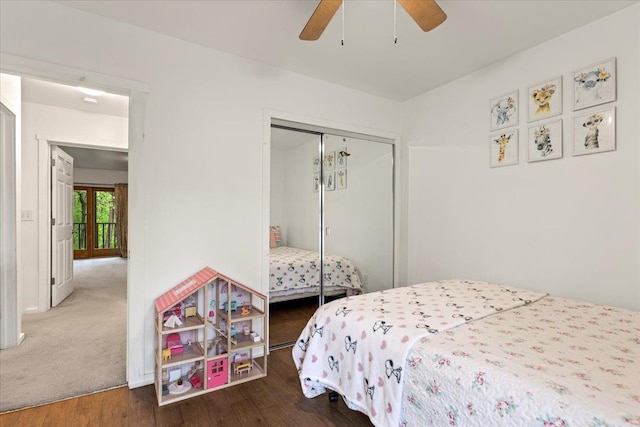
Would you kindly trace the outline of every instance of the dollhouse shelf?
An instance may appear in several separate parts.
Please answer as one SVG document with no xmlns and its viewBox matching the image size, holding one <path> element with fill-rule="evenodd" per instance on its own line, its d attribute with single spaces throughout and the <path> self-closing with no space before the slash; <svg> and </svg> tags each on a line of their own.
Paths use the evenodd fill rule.
<svg viewBox="0 0 640 427">
<path fill-rule="evenodd" d="M 155 300 L 156 322 L 156 364 L 155 381 L 157 398 L 160 406 L 183 400 L 216 390 L 267 376 L 267 342 L 263 337 L 268 336 L 268 306 L 265 296 L 238 282 L 217 272 L 209 267 L 205 267 L 168 291 Z M 178 318 L 182 325 L 174 327 L 165 326 L 165 321 Z"/>
</svg>

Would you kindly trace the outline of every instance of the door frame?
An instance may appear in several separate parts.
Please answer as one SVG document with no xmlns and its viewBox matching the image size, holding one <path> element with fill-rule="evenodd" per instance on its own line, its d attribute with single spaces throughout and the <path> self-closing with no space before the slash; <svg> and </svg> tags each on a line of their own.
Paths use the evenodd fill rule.
<svg viewBox="0 0 640 427">
<path fill-rule="evenodd" d="M 99 186 L 86 184 L 74 185 L 74 192 L 78 190 L 82 190 L 87 192 L 87 224 L 86 228 L 87 248 L 83 250 L 74 250 L 73 260 L 103 257 L 112 257 L 119 256 L 120 252 L 119 248 L 111 248 L 105 249 L 95 248 L 96 218 L 96 200 L 95 193 L 99 191 L 103 191 L 115 193 L 115 188 L 109 185 Z"/>
<path fill-rule="evenodd" d="M 401 204 L 401 177 L 403 176 L 401 139 L 399 134 L 360 126 L 347 124 L 293 113 L 264 109 L 263 114 L 262 169 L 262 200 L 261 251 L 262 255 L 261 266 L 261 288 L 263 293 L 268 295 L 269 285 L 269 237 L 270 215 L 271 140 L 271 124 L 285 124 L 293 128 L 316 131 L 327 134 L 333 134 L 385 142 L 392 144 L 394 152 L 393 164 L 394 168 L 393 185 L 393 266 L 393 287 L 397 287 L 406 280 L 406 276 L 401 269 L 401 259 L 406 259 L 400 248 L 407 246 L 400 243 L 406 241 L 405 234 L 401 234 L 401 220 L 404 210 Z"/>
<path fill-rule="evenodd" d="M 50 137 L 44 137 L 36 135 L 35 138 L 38 145 L 38 167 L 39 183 L 44 184 L 38 186 L 39 211 L 38 214 L 39 241 L 38 245 L 39 255 L 39 312 L 43 312 L 51 309 L 51 287 L 50 283 L 51 273 L 51 226 L 50 222 L 52 205 L 51 190 L 51 181 L 50 164 L 51 150 L 52 146 L 66 147 L 99 148 L 105 150 L 127 152 L 128 150 L 97 143 L 91 143 L 68 140 L 60 141 Z"/>
<path fill-rule="evenodd" d="M 0 194 L 2 194 L 0 201 L 0 244 L 2 248 L 0 255 L 0 349 L 10 348 L 19 345 L 24 338 L 21 326 L 21 318 L 17 278 L 18 270 L 17 210 L 16 177 L 17 166 L 16 161 L 17 126 L 15 113 L 4 104 L 0 102 L 0 119 L 2 131 L 0 135 L 0 170 L 2 174 L 0 181 Z"/>
<path fill-rule="evenodd" d="M 64 84 L 75 85 L 79 83 L 102 88 L 111 92 L 129 96 L 129 104 L 128 149 L 130 165 L 143 166 L 144 148 L 144 123 L 146 96 L 149 92 L 149 83 L 142 82 L 39 60 L 1 52 L 0 57 L 0 72 L 21 76 L 39 78 Z M 145 353 L 144 340 L 139 339 L 138 332 L 145 329 L 145 315 L 130 301 L 144 301 L 144 286 L 128 286 L 133 283 L 145 283 L 145 253 L 146 229 L 135 225 L 141 223 L 146 216 L 146 206 L 142 203 L 129 203 L 129 222 L 134 225 L 129 230 L 128 242 L 129 254 L 135 253 L 135 259 L 129 256 L 127 272 L 127 323 L 126 380 L 131 388 L 147 384 L 140 362 L 140 355 Z M 145 194 L 147 184 L 140 172 L 132 174 L 130 167 L 128 179 L 129 191 L 134 194 Z M 39 303 L 44 299 L 42 295 L 43 265 L 47 262 L 43 258 L 42 242 L 39 237 L 39 264 L 38 273 Z M 39 200 L 38 215 L 42 210 L 41 201 L 42 196 L 39 189 Z M 39 143 L 39 159 L 42 148 Z M 45 148 L 48 149 L 48 142 L 44 142 Z M 37 231 L 42 232 L 41 223 Z M 38 169 L 40 174 L 40 159 Z M 21 305 L 19 300 L 17 306 Z"/>
</svg>

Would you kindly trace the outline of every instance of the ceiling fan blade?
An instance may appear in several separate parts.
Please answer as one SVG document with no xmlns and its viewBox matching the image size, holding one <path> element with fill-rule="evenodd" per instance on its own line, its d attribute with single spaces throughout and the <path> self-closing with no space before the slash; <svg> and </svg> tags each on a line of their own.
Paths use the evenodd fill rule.
<svg viewBox="0 0 640 427">
<path fill-rule="evenodd" d="M 398 1 L 424 32 L 432 30 L 446 20 L 447 16 L 442 9 L 438 6 L 434 0 L 398 0 Z"/>
<path fill-rule="evenodd" d="M 342 3 L 342 0 L 321 0 L 314 12 L 302 31 L 299 37 L 302 40 L 317 40 L 321 35 Z"/>
</svg>

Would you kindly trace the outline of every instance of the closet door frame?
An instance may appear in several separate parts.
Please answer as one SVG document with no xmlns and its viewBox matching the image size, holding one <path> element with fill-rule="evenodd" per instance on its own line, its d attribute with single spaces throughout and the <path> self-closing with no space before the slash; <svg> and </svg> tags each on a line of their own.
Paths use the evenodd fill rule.
<svg viewBox="0 0 640 427">
<path fill-rule="evenodd" d="M 392 145 L 393 153 L 393 241 L 393 280 L 392 287 L 397 287 L 406 282 L 406 261 L 400 263 L 401 258 L 407 260 L 400 248 L 406 247 L 406 230 L 401 230 L 400 224 L 404 214 L 401 203 L 400 188 L 402 173 L 401 163 L 402 155 L 400 136 L 392 132 L 388 132 L 324 120 L 311 118 L 292 113 L 287 113 L 270 110 L 264 110 L 263 117 L 263 153 L 262 222 L 262 234 L 261 251 L 262 255 L 261 270 L 261 291 L 268 296 L 269 284 L 269 248 L 270 202 L 271 148 L 271 128 L 272 124 L 296 129 L 368 140 L 387 143 Z M 320 222 L 319 227 L 321 256 L 324 256 L 323 251 L 324 246 L 322 222 L 324 195 L 320 191 Z M 320 143 L 319 154 L 322 159 L 324 143 Z M 324 302 L 324 296 L 321 291 L 320 298 L 320 304 Z"/>
</svg>

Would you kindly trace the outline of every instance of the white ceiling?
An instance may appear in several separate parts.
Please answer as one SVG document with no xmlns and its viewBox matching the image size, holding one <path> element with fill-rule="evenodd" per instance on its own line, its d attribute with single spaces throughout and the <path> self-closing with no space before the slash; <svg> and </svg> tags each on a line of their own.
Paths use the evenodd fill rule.
<svg viewBox="0 0 640 427">
<path fill-rule="evenodd" d="M 77 87 L 24 77 L 21 79 L 22 101 L 83 111 L 98 114 L 104 114 L 128 118 L 128 111 L 129 97 L 107 93 L 100 96 L 93 96 L 97 103 L 87 103 L 82 100 L 86 95 L 79 91 Z M 128 167 L 128 152 L 76 147 L 63 147 L 63 150 L 74 158 L 74 167 L 79 168 L 126 171 Z"/>
<path fill-rule="evenodd" d="M 94 113 L 111 115 L 121 117 L 128 117 L 128 107 L 129 97 L 107 93 L 100 96 L 89 96 L 97 101 L 94 103 L 89 103 L 82 100 L 89 95 L 81 93 L 76 87 L 31 78 L 23 77 L 21 86 L 22 90 L 22 100 L 26 102 L 30 102 Z"/>
<path fill-rule="evenodd" d="M 60 147 L 74 159 L 74 168 L 101 169 L 121 171 L 128 171 L 128 153 L 124 151 L 115 151 L 89 148 L 75 147 L 66 147 Z"/>
<path fill-rule="evenodd" d="M 341 10 L 335 15 L 319 41 L 299 41 L 298 36 L 319 1 L 265 0 L 180 0 L 122 0 L 118 1 L 58 0 L 61 4 L 254 60 L 277 67 L 397 101 L 406 100 L 528 48 L 617 11 L 639 1 L 594 0 L 436 0 L 448 17 L 443 24 L 430 32 L 424 34 L 399 5 L 397 12 L 397 27 L 398 43 L 394 45 L 393 14 L 394 2 L 390 0 L 347 0 L 344 5 L 345 45 L 340 44 L 342 31 Z"/>
</svg>

